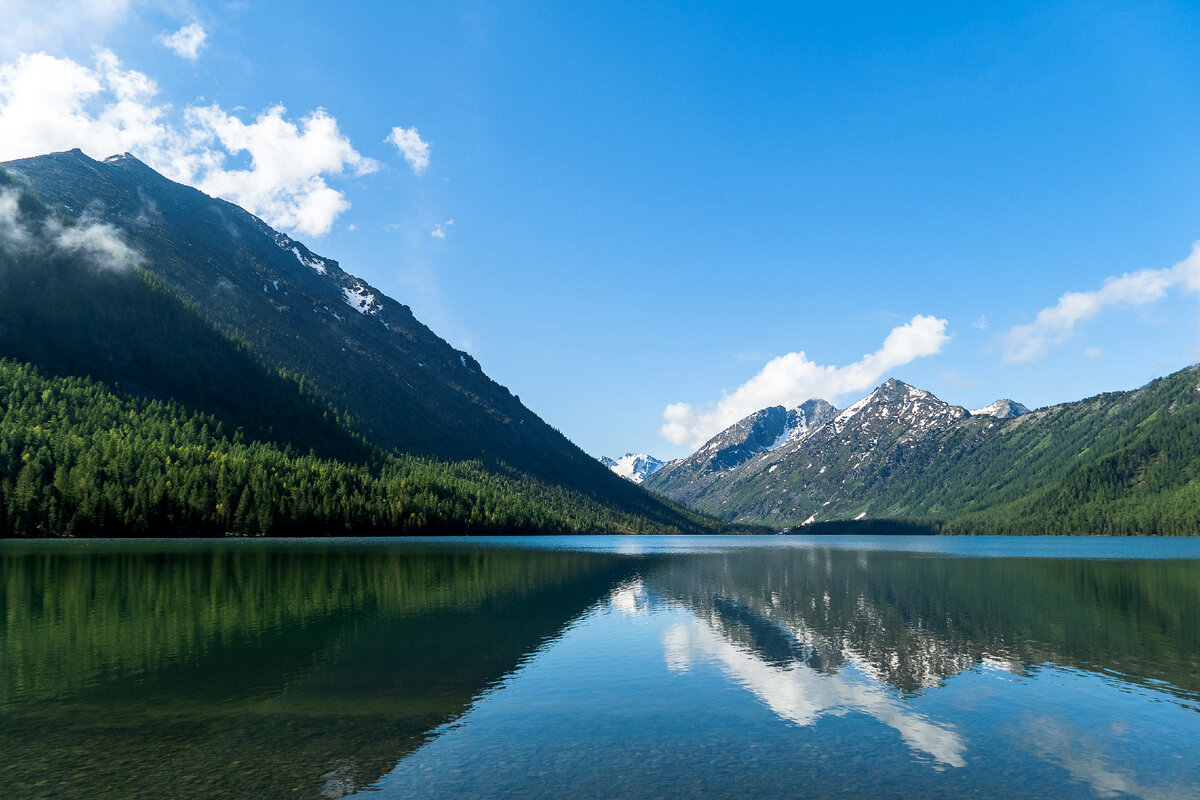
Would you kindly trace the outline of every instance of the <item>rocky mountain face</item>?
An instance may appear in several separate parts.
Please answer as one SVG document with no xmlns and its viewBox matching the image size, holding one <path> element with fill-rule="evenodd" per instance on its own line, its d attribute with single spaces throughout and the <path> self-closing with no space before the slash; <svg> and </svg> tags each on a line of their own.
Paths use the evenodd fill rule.
<svg viewBox="0 0 1200 800">
<path fill-rule="evenodd" d="M 769 407 L 746 417 L 720 433 L 687 458 L 671 462 L 655 474 L 651 487 L 684 503 L 693 503 L 703 494 L 705 489 L 723 476 L 757 457 L 803 439 L 835 416 L 838 410 L 825 400 L 813 399 L 789 410 L 782 406 Z"/>
<path fill-rule="evenodd" d="M 542 428 L 542 422 L 504 388 L 490 381 L 470 354 L 454 349 L 413 317 L 410 309 L 340 268 L 336 260 L 324 258 L 235 205 L 166 179 L 129 154 L 97 162 L 75 150 L 0 164 L 9 175 L 30 188 L 59 213 L 73 219 L 95 219 L 112 226 L 143 258 L 144 267 L 212 322 L 246 342 L 266 360 L 300 376 L 370 428 L 371 437 L 382 446 L 433 455 L 467 458 L 481 455 L 483 450 L 518 460 L 527 440 L 537 439 L 569 459 L 582 457 Z"/>
<path fill-rule="evenodd" d="M 647 479 L 645 486 L 722 518 L 788 528 L 856 520 L 913 523 L 928 531 L 983 533 L 1193 534 L 1200 529 L 1200 367 L 1191 367 L 1131 392 L 1115 392 L 1030 412 L 1022 405 L 1006 398 L 974 413 L 893 379 L 822 424 L 772 449 L 763 449 L 730 469 L 715 469 L 709 445 Z M 746 432 L 770 415 L 762 411 L 714 438 L 714 443 L 747 439 Z"/>
<path fill-rule="evenodd" d="M 628 453 L 618 459 L 614 459 L 604 456 L 599 457 L 598 461 L 616 474 L 636 484 L 641 484 L 648 477 L 656 472 L 664 466 L 665 462 L 650 455 Z"/>
<path fill-rule="evenodd" d="M 944 435 L 971 417 L 966 409 L 945 403 L 931 394 L 893 379 L 884 383 L 866 397 L 839 412 L 823 401 L 814 401 L 817 422 L 800 432 L 771 442 L 772 446 L 742 447 L 749 456 L 732 463 L 711 458 L 709 448 L 740 439 L 750 440 L 746 433 L 783 410 L 768 409 L 744 420 L 721 434 L 689 459 L 709 465 L 683 484 L 668 483 L 669 478 L 679 476 L 682 470 L 663 470 L 647 485 L 685 503 L 723 516 L 795 523 L 857 516 L 863 499 L 895 473 L 935 458 Z"/>
</svg>

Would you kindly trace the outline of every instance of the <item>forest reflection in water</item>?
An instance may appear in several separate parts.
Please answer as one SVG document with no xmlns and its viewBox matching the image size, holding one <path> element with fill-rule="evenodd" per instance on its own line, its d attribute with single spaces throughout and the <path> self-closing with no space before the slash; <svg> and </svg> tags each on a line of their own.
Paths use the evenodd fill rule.
<svg viewBox="0 0 1200 800">
<path fill-rule="evenodd" d="M 0 707 L 6 731 L 0 766 L 6 784 L 22 797 L 340 797 L 365 789 L 388 796 L 496 796 L 528 794 L 718 796 L 734 787 L 762 794 L 825 789 L 902 795 L 979 792 L 1033 797 L 1057 784 L 1064 795 L 1185 796 L 1200 779 L 1187 754 L 1200 729 L 1200 560 L 1009 558 L 812 546 L 764 547 L 752 539 L 715 549 L 638 548 L 609 538 L 542 542 L 533 549 L 496 541 L 263 543 L 9 543 L 0 549 Z"/>
</svg>

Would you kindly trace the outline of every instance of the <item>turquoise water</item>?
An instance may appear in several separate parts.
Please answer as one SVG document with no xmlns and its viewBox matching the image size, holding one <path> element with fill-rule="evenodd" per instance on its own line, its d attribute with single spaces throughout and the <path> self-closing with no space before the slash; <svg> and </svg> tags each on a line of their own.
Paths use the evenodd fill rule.
<svg viewBox="0 0 1200 800">
<path fill-rule="evenodd" d="M 633 537 L 235 542 L 12 542 L 0 544 L 0 718 L 5 729 L 0 768 L 8 796 L 37 798 L 172 797 L 960 797 L 1194 797 L 1200 795 L 1200 541 L 1168 539 L 816 538 L 778 537 Z"/>
</svg>

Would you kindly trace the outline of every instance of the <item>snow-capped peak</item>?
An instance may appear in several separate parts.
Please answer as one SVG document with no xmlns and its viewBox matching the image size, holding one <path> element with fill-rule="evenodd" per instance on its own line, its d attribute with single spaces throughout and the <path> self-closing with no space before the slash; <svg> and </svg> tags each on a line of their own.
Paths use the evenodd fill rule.
<svg viewBox="0 0 1200 800">
<path fill-rule="evenodd" d="M 1029 413 L 1030 409 L 1022 404 L 1007 398 L 1002 398 L 983 408 L 969 411 L 972 416 L 989 416 L 1000 419 L 1007 419 Z"/>
<path fill-rule="evenodd" d="M 664 462 L 652 456 L 641 454 L 628 453 L 615 460 L 602 455 L 598 460 L 616 474 L 637 484 L 641 483 L 649 476 L 663 467 Z"/>
<path fill-rule="evenodd" d="M 965 408 L 946 404 L 931 393 L 890 378 L 868 395 L 846 408 L 833 421 L 833 429 L 838 433 L 845 429 L 851 419 L 869 410 L 868 416 L 853 424 L 857 425 L 871 424 L 876 420 L 901 420 L 926 428 L 935 419 L 956 420 L 969 416 Z"/>
</svg>

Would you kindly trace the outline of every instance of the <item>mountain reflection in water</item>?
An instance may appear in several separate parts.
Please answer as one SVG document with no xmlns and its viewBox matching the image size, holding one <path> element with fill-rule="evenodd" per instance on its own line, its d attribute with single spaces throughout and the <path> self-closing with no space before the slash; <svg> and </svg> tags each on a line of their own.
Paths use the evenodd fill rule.
<svg viewBox="0 0 1200 800">
<path fill-rule="evenodd" d="M 777 538 L 681 552 L 620 538 L 544 540 L 528 548 L 500 541 L 334 543 L 10 544 L 0 549 L 0 707 L 6 728 L 0 770 L 20 797 L 341 797 L 365 790 L 372 796 L 684 796 L 873 794 L 881 796 L 1189 796 L 1200 775 L 1189 754 L 1200 729 L 1200 560 L 983 557 L 813 546 L 779 546 Z"/>
<path fill-rule="evenodd" d="M 719 626 L 698 619 L 692 624 L 677 624 L 664 634 L 667 664 L 672 670 L 685 671 L 702 658 L 716 661 L 728 676 L 748 689 L 782 719 L 802 726 L 813 725 L 823 714 L 864 713 L 898 731 L 910 748 L 927 754 L 940 765 L 958 767 L 965 766 L 963 755 L 965 744 L 953 728 L 933 722 L 905 709 L 903 702 L 888 691 L 869 671 L 844 669 L 826 675 L 801 659 L 789 667 L 770 663 L 751 650 L 739 647 L 722 635 Z"/>
</svg>

